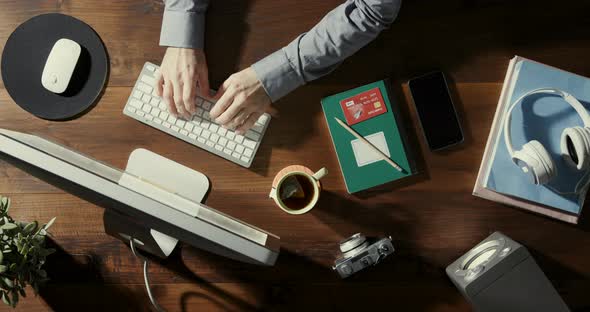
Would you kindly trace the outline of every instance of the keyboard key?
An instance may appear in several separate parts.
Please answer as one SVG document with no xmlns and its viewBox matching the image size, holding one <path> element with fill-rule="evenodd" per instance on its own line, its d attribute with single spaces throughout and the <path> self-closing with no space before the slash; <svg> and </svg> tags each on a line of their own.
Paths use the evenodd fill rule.
<svg viewBox="0 0 590 312">
<path fill-rule="evenodd" d="M 195 97 L 196 112 L 191 119 L 178 118 L 169 112 L 169 107 L 157 93 L 156 87 L 157 81 L 158 66 L 145 63 L 143 71 L 138 80 L 124 112 L 129 115 L 134 114 L 136 118 L 151 125 L 159 127 L 166 132 L 190 142 L 195 145 L 214 152 L 240 164 L 248 164 L 253 160 L 255 150 L 270 119 L 267 114 L 261 116 L 252 128 L 243 135 L 237 135 L 234 130 L 226 128 L 216 123 L 211 117 L 209 112 L 215 105 L 214 100 L 199 95 Z M 171 129 L 177 133 L 173 133 L 165 129 Z"/>
<path fill-rule="evenodd" d="M 217 142 L 219 138 L 220 137 L 216 134 L 215 133 L 211 134 L 211 135 L 209 139 L 210 140 L 216 143 L 217 143 Z"/>
<path fill-rule="evenodd" d="M 262 114 L 264 115 L 261 115 L 257 121 L 258 124 L 262 124 L 262 125 L 266 124 L 269 119 L 269 118 L 266 114 Z"/>
<path fill-rule="evenodd" d="M 151 86 L 155 86 L 156 84 L 156 79 L 152 77 L 146 75 L 142 75 L 140 79 L 142 81 L 146 83 Z"/>
<path fill-rule="evenodd" d="M 153 87 L 150 86 L 140 82 L 137 87 L 137 88 L 145 93 L 151 93 L 153 91 Z"/>
<path fill-rule="evenodd" d="M 248 138 L 254 141 L 259 141 L 260 139 L 260 134 L 257 133 L 251 130 L 248 130 L 245 135 Z"/>
<path fill-rule="evenodd" d="M 143 105 L 144 104 L 140 101 L 135 99 L 131 99 L 130 104 L 132 106 L 137 109 L 141 109 Z"/>
<path fill-rule="evenodd" d="M 254 149 L 256 145 L 256 142 L 253 141 L 248 139 L 245 139 L 243 143 L 243 145 L 252 149 Z"/>
<path fill-rule="evenodd" d="M 264 125 L 256 124 L 250 129 L 259 133 L 262 133 L 264 128 Z"/>
</svg>

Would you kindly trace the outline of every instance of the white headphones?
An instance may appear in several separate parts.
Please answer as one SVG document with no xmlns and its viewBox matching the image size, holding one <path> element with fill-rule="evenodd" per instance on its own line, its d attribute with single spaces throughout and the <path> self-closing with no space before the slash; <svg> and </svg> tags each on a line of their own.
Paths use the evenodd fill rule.
<svg viewBox="0 0 590 312">
<path fill-rule="evenodd" d="M 574 97 L 568 93 L 561 90 L 550 88 L 542 88 L 533 90 L 523 95 L 512 104 L 507 113 L 507 117 L 504 124 L 504 137 L 506 146 L 513 162 L 526 174 L 530 177 L 532 182 L 537 185 L 547 184 L 553 177 L 557 175 L 556 167 L 550 155 L 545 148 L 539 141 L 535 140 L 530 141 L 523 145 L 521 150 L 515 152 L 512 145 L 510 130 L 511 116 L 513 109 L 527 97 L 536 94 L 548 94 L 557 95 L 561 97 L 574 108 L 583 121 L 584 127 L 579 126 L 566 128 L 562 133 L 560 146 L 562 155 L 568 164 L 580 171 L 590 168 L 590 115 L 581 103 Z M 577 192 L 578 186 L 575 187 Z"/>
</svg>

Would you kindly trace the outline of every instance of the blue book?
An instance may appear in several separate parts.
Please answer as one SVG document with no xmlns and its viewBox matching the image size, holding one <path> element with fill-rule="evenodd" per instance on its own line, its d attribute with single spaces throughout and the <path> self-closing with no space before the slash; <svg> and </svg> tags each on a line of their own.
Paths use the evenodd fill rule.
<svg viewBox="0 0 590 312">
<path fill-rule="evenodd" d="M 587 187 L 577 194 L 573 193 L 578 182 L 585 177 L 584 172 L 580 172 L 569 166 L 561 156 L 560 141 L 562 132 L 566 127 L 583 126 L 582 120 L 570 105 L 560 97 L 549 95 L 535 95 L 527 98 L 513 110 L 511 126 L 512 142 L 515 150 L 520 150 L 523 144 L 535 139 L 545 146 L 557 167 L 557 175 L 545 186 L 534 185 L 529 179 L 512 161 L 504 142 L 503 126 L 507 109 L 522 95 L 534 89 L 547 87 L 560 89 L 571 94 L 579 100 L 586 108 L 590 108 L 590 79 L 516 56 L 511 63 L 496 115 L 492 131 L 496 131 L 498 135 L 491 135 L 487 145 L 492 144 L 491 157 L 487 162 L 485 154 L 482 165 L 483 175 L 483 187 L 489 190 L 528 202 L 526 209 L 541 212 L 530 208 L 540 205 L 576 216 L 580 214 L 586 194 Z M 489 163 L 488 169 L 483 165 Z"/>
</svg>

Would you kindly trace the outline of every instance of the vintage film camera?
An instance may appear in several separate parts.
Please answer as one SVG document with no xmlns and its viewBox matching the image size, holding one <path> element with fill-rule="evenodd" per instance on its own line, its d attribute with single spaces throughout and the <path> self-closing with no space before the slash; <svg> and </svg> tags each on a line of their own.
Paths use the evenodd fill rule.
<svg viewBox="0 0 590 312">
<path fill-rule="evenodd" d="M 367 267 L 372 266 L 377 264 L 386 257 L 394 252 L 394 249 L 391 237 L 381 239 L 372 243 L 363 235 L 358 233 L 340 242 L 340 250 L 343 254 L 338 258 L 336 260 L 332 269 L 338 272 L 341 278 L 345 278 Z"/>
</svg>

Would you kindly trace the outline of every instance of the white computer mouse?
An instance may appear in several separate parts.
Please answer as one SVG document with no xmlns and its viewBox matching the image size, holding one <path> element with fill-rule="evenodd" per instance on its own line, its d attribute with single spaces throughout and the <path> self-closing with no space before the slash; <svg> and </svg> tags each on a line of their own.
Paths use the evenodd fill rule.
<svg viewBox="0 0 590 312">
<path fill-rule="evenodd" d="M 81 48 L 79 44 L 72 40 L 64 38 L 57 40 L 49 54 L 42 74 L 41 81 L 44 88 L 54 93 L 61 94 L 67 89 L 80 56 L 81 52 Z"/>
</svg>

